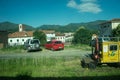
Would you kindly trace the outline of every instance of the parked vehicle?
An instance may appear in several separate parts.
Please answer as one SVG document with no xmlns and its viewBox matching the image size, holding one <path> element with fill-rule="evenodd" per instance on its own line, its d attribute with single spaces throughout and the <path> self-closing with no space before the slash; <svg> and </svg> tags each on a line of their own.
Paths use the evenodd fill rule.
<svg viewBox="0 0 120 80">
<path fill-rule="evenodd" d="M 93 53 L 87 56 L 82 58 L 84 59 L 81 60 L 81 63 L 82 67 L 87 67 L 91 69 L 95 69 L 96 67 L 96 66 L 104 64 L 106 64 L 110 66 L 116 67 L 120 67 L 120 37 L 108 37 L 110 38 L 106 37 L 98 37 L 97 35 L 93 35 L 92 43 L 91 47 L 92 47 L 91 51 L 93 51 L 90 53 Z"/>
<path fill-rule="evenodd" d="M 24 49 L 28 51 L 28 52 L 31 51 L 36 50 L 40 50 L 40 43 L 39 39 L 30 39 L 26 40 L 26 42 L 24 44 Z"/>
<path fill-rule="evenodd" d="M 47 49 L 54 50 L 52 51 L 57 50 L 64 50 L 64 43 L 60 42 L 62 41 L 53 40 L 52 41 L 48 41 L 45 45 L 45 48 Z"/>
</svg>

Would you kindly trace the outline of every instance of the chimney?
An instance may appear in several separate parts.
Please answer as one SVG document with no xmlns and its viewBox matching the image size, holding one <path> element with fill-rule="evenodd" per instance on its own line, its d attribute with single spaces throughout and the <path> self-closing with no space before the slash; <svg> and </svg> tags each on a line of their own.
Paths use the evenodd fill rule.
<svg viewBox="0 0 120 80">
<path fill-rule="evenodd" d="M 19 32 L 23 32 L 24 30 L 24 28 L 22 24 L 19 24 Z"/>
</svg>

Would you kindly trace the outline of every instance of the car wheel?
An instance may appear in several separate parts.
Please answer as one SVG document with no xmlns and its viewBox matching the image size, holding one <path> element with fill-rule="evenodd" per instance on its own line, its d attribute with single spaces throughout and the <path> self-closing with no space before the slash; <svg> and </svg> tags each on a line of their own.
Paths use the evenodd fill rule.
<svg viewBox="0 0 120 80">
<path fill-rule="evenodd" d="M 30 47 L 28 47 L 27 50 L 27 52 L 30 52 Z"/>
<path fill-rule="evenodd" d="M 87 64 L 85 62 L 83 58 L 81 61 L 81 65 L 83 68 L 87 68 Z"/>
<path fill-rule="evenodd" d="M 96 67 L 96 65 L 92 62 L 91 61 L 88 65 L 88 68 L 91 69 L 95 69 Z"/>
<path fill-rule="evenodd" d="M 54 48 L 51 48 L 52 51 L 55 51 Z"/>
</svg>

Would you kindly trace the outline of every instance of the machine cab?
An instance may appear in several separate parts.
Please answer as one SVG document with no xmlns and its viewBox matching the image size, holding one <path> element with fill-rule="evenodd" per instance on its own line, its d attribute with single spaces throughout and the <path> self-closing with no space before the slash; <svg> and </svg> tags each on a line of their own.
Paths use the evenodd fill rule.
<svg viewBox="0 0 120 80">
<path fill-rule="evenodd" d="M 99 58 L 101 58 L 101 62 L 104 63 L 114 63 L 117 62 L 115 63 L 119 62 L 119 57 L 120 53 L 119 50 L 120 52 L 119 45 L 120 47 L 120 42 L 117 42 L 109 41 L 107 42 L 103 42 L 101 46 L 102 46 L 102 49 L 100 53 L 101 57 Z"/>
<path fill-rule="evenodd" d="M 92 48 L 93 46 L 92 51 L 94 58 L 96 58 L 98 60 L 99 60 L 100 63 L 116 63 L 120 62 L 120 57 L 119 59 L 120 55 L 120 39 L 116 37 L 98 37 L 100 38 L 95 38 L 93 42 L 94 43 L 94 47 L 93 45 Z M 96 56 L 97 54 L 97 58 Z"/>
</svg>

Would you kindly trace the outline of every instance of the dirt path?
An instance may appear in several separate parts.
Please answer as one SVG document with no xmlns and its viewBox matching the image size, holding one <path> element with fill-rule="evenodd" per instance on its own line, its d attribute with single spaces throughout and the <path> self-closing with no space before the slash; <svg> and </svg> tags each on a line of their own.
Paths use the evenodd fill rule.
<svg viewBox="0 0 120 80">
<path fill-rule="evenodd" d="M 67 49 L 59 51 L 53 51 L 44 49 L 43 51 L 33 52 L 31 52 L 27 53 L 29 52 L 22 53 L 18 53 L 8 54 L 10 53 L 4 54 L 0 54 L 0 59 L 9 58 L 33 58 L 46 57 L 63 57 L 61 56 L 66 57 L 70 57 L 75 56 L 82 57 L 87 54 L 90 54 L 90 51 L 85 51 L 77 49 Z"/>
</svg>

